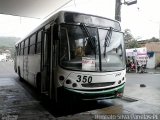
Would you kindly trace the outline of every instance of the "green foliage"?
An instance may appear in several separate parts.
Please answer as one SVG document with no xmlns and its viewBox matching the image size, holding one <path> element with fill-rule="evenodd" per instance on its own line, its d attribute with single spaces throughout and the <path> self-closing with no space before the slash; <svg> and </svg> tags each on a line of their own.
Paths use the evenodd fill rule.
<svg viewBox="0 0 160 120">
<path fill-rule="evenodd" d="M 133 36 L 131 33 L 130 29 L 125 29 L 124 34 L 125 47 L 128 49 L 133 48 L 139 48 L 140 46 L 137 41 Z"/>
<path fill-rule="evenodd" d="M 138 43 L 137 39 L 139 38 L 135 39 L 131 33 L 130 29 L 125 29 L 124 32 L 124 38 L 125 46 L 127 49 L 134 48 L 138 48 L 142 46 Z M 142 40 L 146 43 L 153 42 L 160 42 L 160 40 L 154 37 L 153 37 L 150 39 Z"/>
<path fill-rule="evenodd" d="M 134 38 L 132 34 L 131 33 L 130 29 L 125 29 L 124 32 L 124 38 L 125 42 L 128 42 L 134 40 Z"/>
<path fill-rule="evenodd" d="M 139 48 L 140 46 L 136 40 L 131 40 L 133 41 L 128 42 L 128 48 Z"/>
<path fill-rule="evenodd" d="M 148 42 L 160 42 L 160 40 L 154 37 L 150 38 L 152 39 L 147 39 Z"/>
<path fill-rule="evenodd" d="M 0 37 L 0 47 L 4 46 L 5 47 L 14 47 L 15 43 L 19 40 L 20 40 L 20 38 L 12 37 Z"/>
<path fill-rule="evenodd" d="M 15 57 L 14 56 L 14 50 L 15 46 L 14 48 L 16 42 L 20 40 L 20 38 L 12 37 L 0 37 L 0 53 L 4 52 L 5 50 L 9 50 L 11 53 L 11 58 Z"/>
</svg>

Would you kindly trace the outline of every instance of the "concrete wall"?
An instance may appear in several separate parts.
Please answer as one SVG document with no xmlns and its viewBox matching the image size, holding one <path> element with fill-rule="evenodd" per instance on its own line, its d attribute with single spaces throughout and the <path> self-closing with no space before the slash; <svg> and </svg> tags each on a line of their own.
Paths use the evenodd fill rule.
<svg viewBox="0 0 160 120">
<path fill-rule="evenodd" d="M 153 57 L 149 57 L 147 63 L 147 68 L 155 68 L 156 62 L 156 54 L 154 53 Z"/>
<path fill-rule="evenodd" d="M 155 60 L 156 58 L 156 64 L 155 62 L 156 66 L 160 63 L 160 52 L 156 52 L 156 56 Z"/>
</svg>

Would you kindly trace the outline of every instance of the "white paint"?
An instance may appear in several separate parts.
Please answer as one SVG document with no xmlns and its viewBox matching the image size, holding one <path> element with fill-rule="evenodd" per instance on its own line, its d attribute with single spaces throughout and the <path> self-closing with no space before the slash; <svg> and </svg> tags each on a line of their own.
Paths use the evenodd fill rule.
<svg viewBox="0 0 160 120">
<path fill-rule="evenodd" d="M 154 57 L 150 57 L 147 62 L 147 68 L 155 68 L 156 60 L 156 59 L 155 55 L 156 57 L 155 52 L 153 56 Z"/>
</svg>

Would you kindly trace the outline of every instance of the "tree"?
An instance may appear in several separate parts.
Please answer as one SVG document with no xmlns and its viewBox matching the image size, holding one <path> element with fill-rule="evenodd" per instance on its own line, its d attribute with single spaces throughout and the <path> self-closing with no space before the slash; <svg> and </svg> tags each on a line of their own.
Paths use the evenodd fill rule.
<svg viewBox="0 0 160 120">
<path fill-rule="evenodd" d="M 14 47 L 16 42 L 19 40 L 20 40 L 20 38 L 12 37 L 0 37 L 0 54 L 1 54 L 7 50 L 9 50 L 11 55 L 11 58 L 14 58 L 14 51 L 15 47 Z"/>
<path fill-rule="evenodd" d="M 129 49 L 130 48 L 136 48 L 140 47 L 140 46 L 137 41 L 133 36 L 131 33 L 130 29 L 125 29 L 124 31 L 124 35 L 125 47 Z"/>
<path fill-rule="evenodd" d="M 138 42 L 136 41 L 138 40 L 133 40 L 129 42 L 128 43 L 128 48 L 139 48 L 140 46 Z"/>
<path fill-rule="evenodd" d="M 124 32 L 124 38 L 125 42 L 128 42 L 134 40 L 134 38 L 132 34 L 131 35 L 131 30 L 129 29 L 125 29 Z"/>
<path fill-rule="evenodd" d="M 159 39 L 158 39 L 154 37 L 153 37 L 147 41 L 154 42 L 160 42 Z"/>
</svg>

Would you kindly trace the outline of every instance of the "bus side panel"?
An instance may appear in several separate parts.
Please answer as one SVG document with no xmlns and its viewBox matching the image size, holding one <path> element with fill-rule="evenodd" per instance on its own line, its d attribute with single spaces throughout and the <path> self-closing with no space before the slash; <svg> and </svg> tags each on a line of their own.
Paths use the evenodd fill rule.
<svg viewBox="0 0 160 120">
<path fill-rule="evenodd" d="M 36 54 L 32 55 L 29 55 L 28 58 L 28 82 L 32 85 L 36 87 L 36 76 L 39 71 L 40 73 L 40 54 Z"/>
<path fill-rule="evenodd" d="M 18 73 L 18 66 L 20 65 L 19 60 L 20 62 L 19 57 L 20 56 L 14 56 L 16 57 L 15 61 L 16 59 L 15 64 L 15 66 L 17 70 L 17 75 Z"/>
<path fill-rule="evenodd" d="M 15 54 L 14 59 L 14 70 L 17 74 L 17 56 L 18 58 L 17 54 L 17 50 L 18 51 L 16 47 L 15 48 L 14 56 Z"/>
<path fill-rule="evenodd" d="M 23 66 L 23 70 L 24 74 L 23 72 L 23 78 L 26 80 L 28 80 L 28 56 L 24 56 L 23 60 L 24 60 Z"/>
</svg>

